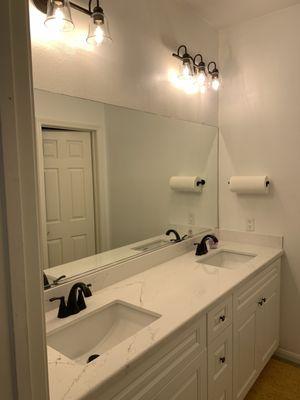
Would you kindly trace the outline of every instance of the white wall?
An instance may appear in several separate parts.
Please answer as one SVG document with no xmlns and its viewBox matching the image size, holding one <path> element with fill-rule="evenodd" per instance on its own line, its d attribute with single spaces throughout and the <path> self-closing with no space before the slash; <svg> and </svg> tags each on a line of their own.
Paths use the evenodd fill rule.
<svg viewBox="0 0 300 400">
<path fill-rule="evenodd" d="M 285 349 L 300 355 L 300 230 L 300 193 L 299 182 L 300 160 L 299 154 L 300 140 L 300 4 L 251 21 L 222 32 L 220 36 L 220 61 L 223 78 L 223 87 L 220 97 L 220 126 L 221 130 L 220 159 L 220 224 L 222 228 L 245 230 L 247 217 L 255 218 L 257 232 L 283 234 L 286 254 L 282 274 L 281 346 Z M 261 197 L 237 196 L 228 190 L 227 179 L 232 175 L 255 175 L 268 174 L 272 181 L 271 195 Z"/>
<path fill-rule="evenodd" d="M 200 51 L 207 61 L 218 60 L 218 33 L 201 20 L 198 8 L 192 5 L 187 6 L 180 0 L 103 0 L 103 7 L 109 18 L 111 34 L 114 42 L 94 50 L 88 47 L 85 41 L 88 17 L 73 11 L 73 16 L 76 26 L 76 30 L 49 41 L 49 32 L 45 28 L 43 22 L 45 17 L 31 6 L 31 28 L 34 78 L 34 87 L 73 96 L 91 99 L 193 121 L 202 122 L 216 126 L 218 125 L 218 95 L 212 91 L 204 95 L 187 95 L 172 86 L 167 78 L 170 70 L 178 69 L 180 62 L 170 55 L 182 44 L 186 44 L 193 55 Z"/>
</svg>

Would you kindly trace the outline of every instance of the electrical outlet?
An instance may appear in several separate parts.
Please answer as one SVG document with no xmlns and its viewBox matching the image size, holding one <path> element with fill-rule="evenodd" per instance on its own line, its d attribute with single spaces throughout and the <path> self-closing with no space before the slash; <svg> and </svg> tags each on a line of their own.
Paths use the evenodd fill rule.
<svg viewBox="0 0 300 400">
<path fill-rule="evenodd" d="M 195 225 L 195 214 L 193 212 L 189 212 L 188 217 L 188 224 L 191 225 Z"/>
<path fill-rule="evenodd" d="M 248 218 L 246 221 L 246 230 L 250 232 L 256 231 L 255 230 L 255 219 L 253 218 Z"/>
</svg>

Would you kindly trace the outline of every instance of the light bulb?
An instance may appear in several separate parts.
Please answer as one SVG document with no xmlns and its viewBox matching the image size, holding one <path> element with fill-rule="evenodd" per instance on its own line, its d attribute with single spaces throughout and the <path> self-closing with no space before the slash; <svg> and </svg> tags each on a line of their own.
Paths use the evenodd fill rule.
<svg viewBox="0 0 300 400">
<path fill-rule="evenodd" d="M 191 76 L 191 72 L 190 67 L 188 64 L 184 64 L 182 71 L 182 76 L 185 78 L 189 78 Z"/>
<path fill-rule="evenodd" d="M 97 45 L 95 46 L 101 45 L 104 41 L 111 40 L 108 24 L 107 18 L 104 15 L 103 9 L 100 7 L 96 6 L 93 10 L 93 12 L 90 19 L 89 25 L 89 29 L 87 39 L 86 39 L 88 44 Z"/>
<path fill-rule="evenodd" d="M 212 80 L 212 83 L 211 83 L 213 90 L 218 91 L 220 86 L 220 81 L 218 77 L 214 77 Z"/>
<path fill-rule="evenodd" d="M 200 86 L 204 85 L 206 81 L 207 77 L 204 71 L 200 71 L 197 75 L 197 80 Z"/>
<path fill-rule="evenodd" d="M 95 28 L 95 41 L 97 45 L 101 44 L 103 42 L 104 38 L 104 33 L 101 27 L 100 26 L 97 26 L 96 30 Z"/>
</svg>

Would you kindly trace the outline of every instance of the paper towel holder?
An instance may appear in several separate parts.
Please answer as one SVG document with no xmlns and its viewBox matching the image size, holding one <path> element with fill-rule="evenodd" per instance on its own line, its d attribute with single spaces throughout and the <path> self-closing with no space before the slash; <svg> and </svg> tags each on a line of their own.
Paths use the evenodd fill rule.
<svg viewBox="0 0 300 400">
<path fill-rule="evenodd" d="M 266 187 L 269 187 L 270 186 L 270 182 L 268 179 L 266 182 Z M 228 182 L 228 185 L 230 185 L 230 181 L 228 180 L 227 184 Z M 199 184 L 201 183 L 198 184 L 197 182 L 197 186 L 201 185 Z M 204 182 L 205 184 L 205 181 Z"/>
</svg>

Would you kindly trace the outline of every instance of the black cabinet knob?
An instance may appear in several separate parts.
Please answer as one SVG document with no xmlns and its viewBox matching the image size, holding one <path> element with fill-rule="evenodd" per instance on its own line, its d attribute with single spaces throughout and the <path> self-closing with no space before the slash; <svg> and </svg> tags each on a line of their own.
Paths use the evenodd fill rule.
<svg viewBox="0 0 300 400">
<path fill-rule="evenodd" d="M 225 321 L 226 317 L 225 315 L 221 315 L 219 318 L 220 321 L 223 322 Z"/>
<path fill-rule="evenodd" d="M 224 357 L 220 357 L 219 361 L 220 359 L 220 363 L 224 364 L 226 360 L 226 358 Z"/>
</svg>

